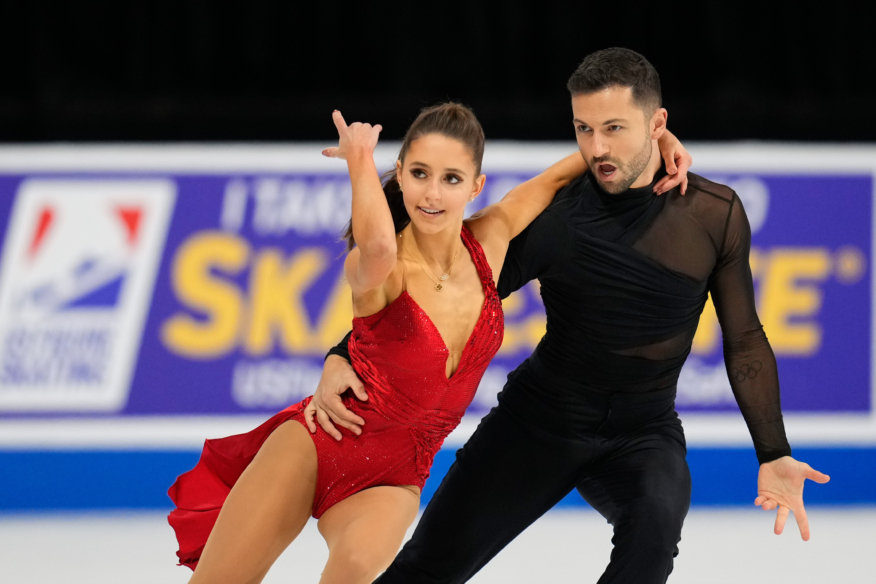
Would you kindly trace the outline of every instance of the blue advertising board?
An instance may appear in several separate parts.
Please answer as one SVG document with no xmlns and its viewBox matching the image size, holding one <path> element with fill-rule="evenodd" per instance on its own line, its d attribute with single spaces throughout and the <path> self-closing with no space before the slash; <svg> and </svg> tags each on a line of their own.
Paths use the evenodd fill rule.
<svg viewBox="0 0 876 584">
<path fill-rule="evenodd" d="M 297 173 L 268 175 L 88 176 L 0 176 L 0 236 L 5 243 L 0 294 L 0 364 L 0 414 L 10 416 L 41 414 L 204 415 L 277 411 L 311 394 L 318 381 L 324 353 L 348 331 L 352 316 L 349 290 L 341 273 L 345 245 L 338 238 L 349 217 L 350 187 L 346 175 Z M 761 320 L 778 360 L 786 412 L 870 412 L 870 370 L 872 176 L 808 176 L 747 174 L 711 176 L 736 188 L 746 206 L 754 234 L 751 259 Z M 703 313 L 691 356 L 680 381 L 679 408 L 691 411 L 736 410 L 724 367 L 718 321 L 710 302 Z M 471 409 L 480 415 L 490 407 L 508 372 L 532 351 L 544 332 L 544 315 L 536 281 L 505 301 L 507 336 Z M 491 183 L 505 189 L 532 174 L 491 174 Z M 493 188 L 484 199 L 493 200 L 503 195 Z"/>
<path fill-rule="evenodd" d="M 182 155 L 157 148 L 103 163 L 106 151 L 82 164 L 69 163 L 83 148 L 51 154 L 31 165 L 25 155 L 0 164 L 0 460 L 12 461 L 20 477 L 33 465 L 33 481 L 10 481 L 2 508 L 65 507 L 64 491 L 43 492 L 37 470 L 49 460 L 78 467 L 86 493 L 90 468 L 117 468 L 114 480 L 133 489 L 116 506 L 163 506 L 163 491 L 134 489 L 132 484 L 151 484 L 144 473 L 159 472 L 161 485 L 193 463 L 194 451 L 204 438 L 239 432 L 312 393 L 318 382 L 325 352 L 351 328 L 351 297 L 342 272 L 344 245 L 338 238 L 350 217 L 351 189 L 342 163 L 290 156 L 282 147 L 255 151 L 231 147 L 207 165 L 215 150 L 194 148 Z M 704 150 L 698 172 L 737 191 L 752 226 L 751 264 L 759 315 L 778 361 L 784 413 L 792 445 L 808 448 L 822 459 L 840 461 L 834 476 L 872 459 L 876 437 L 872 376 L 874 185 L 876 150 L 865 148 L 843 157 L 814 147 L 803 152 L 774 147 L 750 156 L 745 148 Z M 701 482 L 712 473 L 712 461 L 736 461 L 741 469 L 755 458 L 729 452 L 751 448 L 723 364 L 720 325 L 709 301 L 679 382 L 677 405 L 685 426 L 692 470 Z M 530 354 L 546 330 L 538 283 L 534 281 L 504 301 L 506 332 L 503 346 L 487 371 L 460 430 L 448 439 L 424 494 L 427 498 L 452 460 L 452 448 L 463 443 L 481 416 L 494 405 L 508 373 Z M 470 213 L 500 199 L 506 192 L 566 153 L 569 147 L 518 144 L 488 147 L 486 191 L 471 206 Z M 874 502 L 876 492 L 853 477 L 822 497 L 824 501 Z M 737 502 L 702 492 L 708 504 Z M 83 499 L 72 506 L 105 506 L 102 502 Z"/>
</svg>

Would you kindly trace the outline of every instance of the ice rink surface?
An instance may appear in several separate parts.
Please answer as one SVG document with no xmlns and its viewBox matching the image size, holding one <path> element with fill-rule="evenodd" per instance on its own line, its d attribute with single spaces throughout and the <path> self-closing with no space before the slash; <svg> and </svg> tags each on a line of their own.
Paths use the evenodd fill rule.
<svg viewBox="0 0 876 584">
<path fill-rule="evenodd" d="M 813 538 L 803 543 L 792 517 L 782 537 L 772 534 L 773 514 L 753 509 L 693 509 L 688 516 L 673 576 L 668 580 L 673 584 L 784 584 L 876 583 L 876 507 L 852 508 L 812 507 L 809 512 Z M 0 582 L 7 584 L 119 584 L 185 583 L 191 572 L 175 565 L 176 541 L 161 512 L 134 513 L 0 515 Z M 471 581 L 478 584 L 552 582 L 595 583 L 609 559 L 611 529 L 596 512 L 562 510 L 549 513 L 518 538 Z M 286 551 L 263 582 L 270 584 L 299 582 L 316 583 L 328 553 L 312 519 L 298 540 Z"/>
</svg>

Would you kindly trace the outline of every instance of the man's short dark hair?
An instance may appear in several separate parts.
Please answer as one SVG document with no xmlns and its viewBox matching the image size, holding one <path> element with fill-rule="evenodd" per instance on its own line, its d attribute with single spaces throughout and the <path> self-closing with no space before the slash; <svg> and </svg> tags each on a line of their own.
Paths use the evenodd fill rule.
<svg viewBox="0 0 876 584">
<path fill-rule="evenodd" d="M 649 115 L 662 105 L 661 87 L 658 73 L 646 58 L 637 52 L 624 48 L 609 48 L 592 53 L 583 60 L 569 80 L 567 86 L 572 95 L 593 93 L 611 87 L 631 87 L 634 103 Z"/>
</svg>

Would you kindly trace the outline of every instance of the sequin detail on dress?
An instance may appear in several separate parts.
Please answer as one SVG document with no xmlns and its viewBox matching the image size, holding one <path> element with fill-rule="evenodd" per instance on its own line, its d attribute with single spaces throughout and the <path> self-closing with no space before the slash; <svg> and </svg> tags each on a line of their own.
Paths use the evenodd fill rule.
<svg viewBox="0 0 876 584">
<path fill-rule="evenodd" d="M 365 386 L 370 399 L 365 403 L 344 395 L 344 405 L 368 421 L 361 436 L 357 436 L 339 426 L 344 438 L 338 443 L 320 428 L 312 436 L 317 450 L 318 476 L 312 516 L 318 518 L 331 506 L 364 489 L 375 486 L 414 485 L 423 488 L 433 460 L 447 435 L 457 426 L 475 394 L 485 369 L 502 344 L 504 325 L 501 303 L 483 250 L 466 226 L 460 235 L 471 256 L 481 280 L 486 297 L 480 316 L 463 350 L 456 372 L 448 379 L 445 374 L 448 350 L 434 323 L 406 291 L 384 309 L 372 315 L 353 319 L 353 332 L 349 345 L 352 364 Z M 178 537 L 180 564 L 194 569 L 227 495 L 272 431 L 292 418 L 304 425 L 303 413 L 311 397 L 282 411 L 249 433 L 205 442 L 201 458 L 195 468 L 179 477 L 168 493 L 177 507 L 168 518 Z"/>
</svg>

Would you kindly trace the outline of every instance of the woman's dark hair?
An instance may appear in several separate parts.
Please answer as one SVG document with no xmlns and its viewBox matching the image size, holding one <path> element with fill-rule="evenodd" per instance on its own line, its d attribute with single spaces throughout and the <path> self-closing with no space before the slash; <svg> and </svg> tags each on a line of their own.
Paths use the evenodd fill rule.
<svg viewBox="0 0 876 584">
<path fill-rule="evenodd" d="M 624 48 L 609 48 L 592 53 L 585 58 L 568 81 L 567 88 L 573 95 L 593 93 L 611 87 L 631 87 L 634 103 L 649 116 L 662 105 L 661 86 L 658 73 L 647 59 L 637 52 Z"/>
<path fill-rule="evenodd" d="M 469 148 L 476 168 L 476 175 L 480 175 L 485 139 L 483 129 L 472 110 L 466 106 L 455 102 L 447 102 L 423 109 L 407 131 L 397 159 L 403 163 L 406 155 L 412 143 L 419 138 L 429 134 L 439 134 L 459 141 Z M 396 233 L 402 231 L 410 222 L 410 218 L 405 207 L 402 194 L 396 174 L 398 170 L 394 167 L 381 177 L 383 188 L 391 212 Z M 347 242 L 347 252 L 355 246 L 351 220 L 341 238 Z"/>
</svg>

